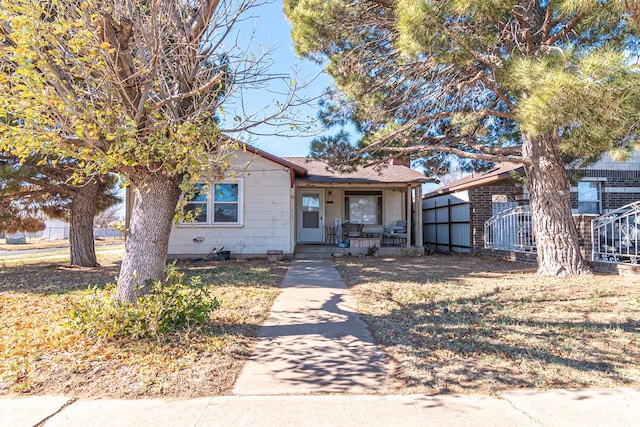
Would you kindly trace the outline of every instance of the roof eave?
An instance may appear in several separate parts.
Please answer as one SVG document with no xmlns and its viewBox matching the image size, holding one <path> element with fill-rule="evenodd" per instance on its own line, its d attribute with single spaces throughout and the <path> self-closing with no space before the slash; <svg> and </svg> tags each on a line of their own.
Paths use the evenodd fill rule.
<svg viewBox="0 0 640 427">
<path fill-rule="evenodd" d="M 453 193 L 470 189 L 475 187 L 492 183 L 503 180 L 510 177 L 512 172 L 516 171 L 520 168 L 516 168 L 511 170 L 487 177 L 471 181 L 466 182 L 458 185 L 452 185 L 444 188 L 438 189 L 424 195 L 423 198 L 428 198 L 445 195 Z"/>
<path fill-rule="evenodd" d="M 363 179 L 331 179 L 321 180 L 307 179 L 314 175 L 310 175 L 307 177 L 296 178 L 296 183 L 303 183 L 323 185 L 359 185 L 357 184 L 367 185 L 420 185 L 431 182 L 435 180 L 427 179 L 408 180 L 396 181 L 379 181 Z"/>
<path fill-rule="evenodd" d="M 262 157 L 266 159 L 274 162 L 294 171 L 295 174 L 303 176 L 308 176 L 308 170 L 294 163 L 288 161 L 284 159 L 269 153 L 256 147 L 252 146 L 248 144 L 244 144 L 244 148 L 248 151 L 254 154 Z"/>
</svg>

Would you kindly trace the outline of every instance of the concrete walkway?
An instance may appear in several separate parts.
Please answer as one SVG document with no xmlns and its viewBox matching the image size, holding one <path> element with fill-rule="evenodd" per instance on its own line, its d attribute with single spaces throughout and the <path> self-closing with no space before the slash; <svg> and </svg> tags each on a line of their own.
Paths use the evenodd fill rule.
<svg viewBox="0 0 640 427">
<path fill-rule="evenodd" d="M 458 426 L 637 426 L 640 418 L 640 391 L 625 388 L 543 391 L 522 390 L 503 393 L 496 397 L 477 395 L 317 395 L 295 396 L 227 396 L 185 400 L 86 400 L 72 401 L 62 396 L 45 396 L 0 399 L 0 426 L 5 427 L 85 427 L 89 426 L 112 427 L 145 427 L 218 426 L 223 427 L 346 426 L 400 426 L 404 427 L 433 426 L 453 427 Z"/>
<path fill-rule="evenodd" d="M 130 400 L 104 399 L 75 400 L 64 396 L 0 397 L 0 427 L 62 426 L 67 427 L 106 426 L 224 426 L 242 427 L 299 426 L 625 426 L 638 425 L 640 418 L 640 390 L 626 388 L 537 391 L 519 390 L 504 392 L 494 396 L 478 395 L 395 395 L 382 393 L 393 391 L 389 382 L 390 364 L 374 343 L 366 326 L 356 314 L 354 302 L 330 260 L 318 261 L 297 260 L 293 262 L 284 280 L 281 293 L 275 302 L 269 318 L 261 329 L 255 353 L 247 363 L 236 384 L 234 395 L 183 400 L 165 399 Z"/>
<path fill-rule="evenodd" d="M 283 281 L 280 294 L 273 304 L 270 315 L 260 330 L 256 347 L 236 383 L 233 393 L 237 395 L 280 395 L 334 393 L 360 394 L 381 393 L 388 390 L 389 364 L 383 352 L 376 346 L 366 325 L 357 314 L 355 301 L 330 260 L 294 260 Z"/>
</svg>

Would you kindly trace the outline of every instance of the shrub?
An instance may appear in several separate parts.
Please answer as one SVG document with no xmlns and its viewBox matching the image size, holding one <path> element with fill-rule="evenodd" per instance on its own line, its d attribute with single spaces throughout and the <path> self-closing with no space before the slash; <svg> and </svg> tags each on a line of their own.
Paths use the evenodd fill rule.
<svg viewBox="0 0 640 427">
<path fill-rule="evenodd" d="M 71 309 L 69 315 L 69 326 L 91 336 L 106 338 L 160 338 L 165 335 L 184 329 L 209 323 L 211 313 L 219 307 L 219 301 L 214 297 L 209 296 L 199 276 L 186 278 L 185 273 L 177 271 L 174 265 L 170 265 L 167 270 L 166 279 L 152 284 L 149 294 L 138 297 L 136 304 L 125 305 L 115 301 L 115 284 L 109 284 L 102 290 L 93 287 L 90 294 L 71 301 Z"/>
<path fill-rule="evenodd" d="M 366 256 L 375 257 L 377 256 L 377 253 L 379 249 L 378 246 L 374 245 L 367 247 L 367 251 Z"/>
</svg>

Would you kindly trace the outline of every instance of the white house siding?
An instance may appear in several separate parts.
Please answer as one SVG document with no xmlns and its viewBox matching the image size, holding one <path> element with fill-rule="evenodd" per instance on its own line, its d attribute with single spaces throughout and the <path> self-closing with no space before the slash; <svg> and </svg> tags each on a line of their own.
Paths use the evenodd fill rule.
<svg viewBox="0 0 640 427">
<path fill-rule="evenodd" d="M 336 219 L 339 219 L 342 224 L 344 213 L 344 194 L 343 189 L 329 187 L 325 189 L 325 225 L 330 226 L 336 225 Z"/>
<path fill-rule="evenodd" d="M 640 170 L 640 151 L 634 151 L 628 160 L 624 162 L 620 162 L 613 160 L 609 154 L 605 154 L 602 159 L 588 166 L 583 169 L 592 170 L 628 170 L 635 171 Z"/>
<path fill-rule="evenodd" d="M 405 211 L 406 211 L 404 194 L 405 195 L 407 190 L 406 187 L 394 190 L 390 189 L 383 190 L 383 221 L 385 222 L 384 226 L 390 226 L 395 224 L 399 220 L 406 218 Z"/>
<path fill-rule="evenodd" d="M 237 178 L 243 180 L 243 224 L 226 226 L 174 225 L 170 236 L 168 253 L 170 257 L 200 256 L 208 254 L 214 247 L 232 251 L 232 256 L 247 255 L 265 255 L 268 250 L 281 250 L 287 254 L 293 253 L 293 232 L 291 216 L 293 210 L 291 184 L 289 170 L 281 165 L 250 153 L 240 153 L 236 165 L 249 165 L 236 173 Z M 201 237 L 203 238 L 201 242 L 193 241 Z"/>
</svg>

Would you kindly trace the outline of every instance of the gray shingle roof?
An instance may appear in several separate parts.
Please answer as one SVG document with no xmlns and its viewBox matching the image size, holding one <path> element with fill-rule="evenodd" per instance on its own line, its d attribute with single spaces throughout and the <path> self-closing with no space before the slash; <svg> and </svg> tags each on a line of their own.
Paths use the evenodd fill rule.
<svg viewBox="0 0 640 427">
<path fill-rule="evenodd" d="M 327 170 L 327 164 L 321 161 L 300 157 L 284 157 L 285 160 L 306 169 L 308 173 L 306 176 L 297 176 L 296 182 L 335 184 L 355 184 L 359 183 L 366 184 L 419 184 L 432 181 L 423 174 L 403 165 L 394 165 L 390 164 L 385 166 L 379 170 L 375 170 L 371 167 L 361 168 L 354 172 L 348 173 L 340 173 Z"/>
</svg>

